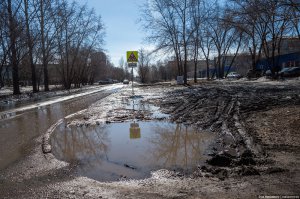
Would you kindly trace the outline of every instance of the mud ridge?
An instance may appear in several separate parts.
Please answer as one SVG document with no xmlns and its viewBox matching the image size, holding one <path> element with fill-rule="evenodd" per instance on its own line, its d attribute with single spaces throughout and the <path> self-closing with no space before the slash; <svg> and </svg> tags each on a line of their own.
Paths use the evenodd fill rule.
<svg viewBox="0 0 300 199">
<path fill-rule="evenodd" d="M 54 124 L 50 127 L 44 135 L 42 139 L 42 149 L 43 153 L 51 153 L 52 149 L 52 147 L 50 143 L 50 137 L 53 132 L 56 128 L 58 126 L 63 123 L 63 121 L 65 120 L 61 119 L 59 120 Z"/>
</svg>

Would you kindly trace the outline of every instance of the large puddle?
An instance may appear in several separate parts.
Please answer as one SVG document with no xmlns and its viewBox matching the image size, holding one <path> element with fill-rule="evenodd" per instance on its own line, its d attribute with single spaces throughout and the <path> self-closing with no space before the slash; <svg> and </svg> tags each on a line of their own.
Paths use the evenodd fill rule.
<svg viewBox="0 0 300 199">
<path fill-rule="evenodd" d="M 196 169 L 198 164 L 203 162 L 207 159 L 208 147 L 214 138 L 213 133 L 209 132 L 201 131 L 191 126 L 189 127 L 182 124 L 177 124 L 166 122 L 150 121 L 152 122 L 146 122 L 130 123 L 132 122 L 105 124 L 97 126 L 83 127 L 68 127 L 64 124 L 60 125 L 52 135 L 51 138 L 53 153 L 57 158 L 68 162 L 79 164 L 76 168 L 76 172 L 81 175 L 100 181 L 112 181 L 122 179 L 142 179 L 150 176 L 151 171 L 162 169 L 168 169 L 188 173 L 192 172 Z"/>
</svg>

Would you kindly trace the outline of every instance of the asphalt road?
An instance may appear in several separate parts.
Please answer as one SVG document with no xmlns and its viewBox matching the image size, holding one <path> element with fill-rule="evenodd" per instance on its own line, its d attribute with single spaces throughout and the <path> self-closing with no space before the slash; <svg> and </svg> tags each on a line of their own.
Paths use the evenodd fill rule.
<svg viewBox="0 0 300 199">
<path fill-rule="evenodd" d="M 1 112 L 0 113 L 0 171 L 8 167 L 30 152 L 34 143 L 34 139 L 42 134 L 54 123 L 58 120 L 67 116 L 83 110 L 85 109 L 93 103 L 121 89 L 124 86 L 120 84 L 114 84 L 83 92 L 62 97 L 56 97 L 42 101 L 32 103 L 22 107 L 14 108 Z"/>
</svg>

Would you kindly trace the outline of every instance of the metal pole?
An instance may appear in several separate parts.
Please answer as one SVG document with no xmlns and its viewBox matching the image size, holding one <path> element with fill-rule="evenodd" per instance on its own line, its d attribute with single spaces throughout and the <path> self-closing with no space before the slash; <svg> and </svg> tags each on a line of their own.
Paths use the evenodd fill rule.
<svg viewBox="0 0 300 199">
<path fill-rule="evenodd" d="M 134 98 L 132 98 L 133 108 L 133 114 L 132 112 L 133 116 L 133 120 L 135 123 L 135 109 Z"/>
<path fill-rule="evenodd" d="M 134 97 L 134 93 L 133 80 L 133 66 L 132 68 L 132 97 Z"/>
<path fill-rule="evenodd" d="M 135 116 L 134 103 L 134 93 L 133 80 L 133 66 L 132 69 L 132 96 L 133 110 L 133 120 L 135 124 Z"/>
</svg>

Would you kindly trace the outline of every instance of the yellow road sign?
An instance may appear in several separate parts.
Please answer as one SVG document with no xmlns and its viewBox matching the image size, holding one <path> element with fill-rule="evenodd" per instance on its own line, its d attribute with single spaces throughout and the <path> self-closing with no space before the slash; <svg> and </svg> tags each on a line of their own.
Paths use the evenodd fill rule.
<svg viewBox="0 0 300 199">
<path fill-rule="evenodd" d="M 138 51 L 127 51 L 127 62 L 129 63 L 133 63 L 138 62 Z"/>
</svg>

